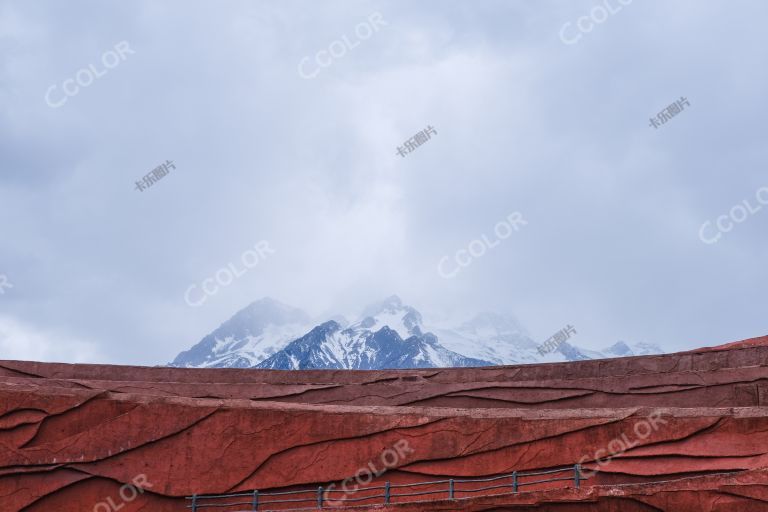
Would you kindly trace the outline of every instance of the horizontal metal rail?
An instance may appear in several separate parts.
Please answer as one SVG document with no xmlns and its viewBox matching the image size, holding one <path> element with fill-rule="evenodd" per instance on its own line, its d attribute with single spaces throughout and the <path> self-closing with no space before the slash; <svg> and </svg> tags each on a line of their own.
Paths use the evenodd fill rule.
<svg viewBox="0 0 768 512">
<path fill-rule="evenodd" d="M 383 498 L 383 504 L 391 504 L 393 498 L 400 498 L 438 494 L 447 494 L 448 499 L 456 499 L 456 493 L 477 493 L 502 489 L 507 489 L 514 493 L 518 492 L 519 487 L 561 481 L 573 481 L 575 489 L 580 487 L 580 482 L 588 479 L 581 475 L 581 466 L 577 464 L 569 467 L 550 470 L 526 472 L 517 472 L 488 478 L 439 480 L 401 484 L 391 484 L 388 480 L 384 485 L 357 489 L 353 492 L 385 491 L 383 493 L 353 498 L 347 496 L 329 500 L 326 496 L 332 493 L 350 494 L 352 492 L 339 489 L 325 489 L 321 486 L 309 489 L 291 491 L 263 492 L 256 490 L 250 492 L 212 495 L 195 495 L 186 498 L 192 504 L 185 506 L 195 512 L 207 508 L 231 507 L 245 505 L 253 512 L 276 510 L 300 510 L 295 508 L 269 509 L 266 505 L 314 502 L 319 510 L 325 507 L 326 501 L 334 508 L 339 508 L 335 505 Z M 494 482 L 511 478 L 511 483 L 477 488 L 458 489 L 456 484 L 483 483 Z M 398 493 L 393 490 L 425 486 L 446 485 L 447 489 L 441 489 Z M 520 481 L 521 478 L 557 474 L 571 471 L 573 476 L 541 479 L 533 481 Z M 243 502 L 208 503 L 208 500 L 229 499 L 239 497 L 249 497 L 251 501 Z M 288 499 L 262 500 L 266 497 L 295 496 L 302 494 L 313 494 L 314 497 Z"/>
</svg>

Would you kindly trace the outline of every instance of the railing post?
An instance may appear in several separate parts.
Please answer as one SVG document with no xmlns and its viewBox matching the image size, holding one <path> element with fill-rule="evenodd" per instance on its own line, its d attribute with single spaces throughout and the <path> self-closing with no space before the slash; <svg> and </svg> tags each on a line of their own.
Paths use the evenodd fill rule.
<svg viewBox="0 0 768 512">
<path fill-rule="evenodd" d="M 573 473 L 574 487 L 579 490 L 582 480 L 588 479 L 581 475 L 582 465 L 577 463 L 573 467 Z M 520 476 L 530 476 L 529 472 L 520 474 L 515 470 L 512 473 L 505 476 L 511 476 L 512 482 L 512 489 L 514 494 L 518 493 L 520 484 L 519 480 Z M 391 504 L 392 493 L 390 481 L 386 481 L 384 487 L 384 504 L 387 505 Z M 192 512 L 197 512 L 199 508 L 206 508 L 208 505 L 198 503 L 198 494 L 193 494 L 191 498 L 191 507 Z M 317 491 L 317 509 L 323 509 L 324 501 L 324 490 L 323 486 L 318 486 Z M 448 491 L 448 500 L 455 500 L 456 489 L 455 488 L 456 480 L 452 479 L 447 480 L 449 484 Z M 258 490 L 254 490 L 252 494 L 252 512 L 258 512 L 260 495 Z M 549 473 L 567 471 L 565 468 L 557 471 L 549 471 Z M 459 480 L 459 482 L 470 482 L 476 480 Z M 204 495 L 202 499 L 207 499 Z M 332 505 L 335 502 L 331 500 Z M 213 506 L 221 506 L 219 505 L 210 505 Z M 431 482 L 435 484 L 439 482 Z M 335 508 L 334 504 L 331 508 Z"/>
</svg>

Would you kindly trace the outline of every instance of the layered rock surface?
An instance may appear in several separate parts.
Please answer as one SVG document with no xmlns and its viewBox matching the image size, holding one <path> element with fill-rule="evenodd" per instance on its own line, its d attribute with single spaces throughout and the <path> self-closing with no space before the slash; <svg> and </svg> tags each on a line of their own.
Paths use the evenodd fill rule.
<svg viewBox="0 0 768 512">
<path fill-rule="evenodd" d="M 457 502 L 439 501 L 447 495 L 433 494 L 431 503 L 396 505 L 402 510 L 768 510 L 768 336 L 720 347 L 674 354 L 582 362 L 479 368 L 376 371 L 291 371 L 157 368 L 99 365 L 74 365 L 9 361 L 0 362 L 0 511 L 180 511 L 189 503 L 185 496 L 259 490 L 303 489 L 338 482 L 367 467 L 381 467 L 382 454 L 398 445 L 409 447 L 372 485 L 500 475 L 512 472 L 566 467 L 580 462 L 589 478 L 577 491 L 569 480 L 528 486 L 521 493 L 469 498 L 472 494 L 457 492 Z M 210 510 L 247 510 L 243 506 Z"/>
</svg>

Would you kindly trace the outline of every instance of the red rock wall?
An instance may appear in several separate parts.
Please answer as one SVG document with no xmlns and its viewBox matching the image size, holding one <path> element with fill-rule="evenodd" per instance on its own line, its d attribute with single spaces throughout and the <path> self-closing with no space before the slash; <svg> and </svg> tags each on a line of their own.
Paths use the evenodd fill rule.
<svg viewBox="0 0 768 512">
<path fill-rule="evenodd" d="M 768 337 L 718 348 L 670 355 L 558 364 L 465 369 L 359 372 L 331 371 L 288 372 L 245 370 L 204 370 L 0 361 L 0 511 L 183 511 L 188 495 L 324 485 L 339 481 L 370 465 L 382 467 L 382 453 L 405 441 L 410 451 L 370 485 L 387 481 L 402 483 L 456 477 L 476 477 L 583 463 L 586 474 L 594 473 L 578 492 L 566 481 L 530 487 L 523 494 L 432 504 L 430 510 L 522 510 L 539 503 L 537 510 L 720 510 L 768 510 L 768 411 L 765 407 L 768 377 Z"/>
</svg>

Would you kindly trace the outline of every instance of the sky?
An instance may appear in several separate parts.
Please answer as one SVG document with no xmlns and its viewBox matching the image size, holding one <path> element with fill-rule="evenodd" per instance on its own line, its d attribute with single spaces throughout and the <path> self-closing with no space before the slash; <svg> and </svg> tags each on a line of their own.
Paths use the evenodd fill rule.
<svg viewBox="0 0 768 512">
<path fill-rule="evenodd" d="M 136 0 L 131 2 L 0 0 L 0 358 L 152 365 L 167 363 L 252 301 L 269 296 L 320 317 L 358 312 L 367 304 L 395 293 L 436 322 L 458 323 L 480 310 L 514 314 L 538 341 L 567 325 L 576 326 L 576 345 L 598 349 L 620 340 L 656 343 L 671 352 L 768 334 L 767 307 L 768 147 L 765 143 L 768 81 L 768 3 L 761 0 L 609 0 L 357 1 Z M 411 138 L 426 129 L 430 138 L 416 147 Z"/>
</svg>

